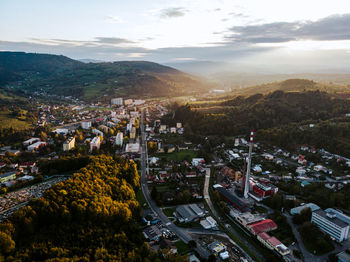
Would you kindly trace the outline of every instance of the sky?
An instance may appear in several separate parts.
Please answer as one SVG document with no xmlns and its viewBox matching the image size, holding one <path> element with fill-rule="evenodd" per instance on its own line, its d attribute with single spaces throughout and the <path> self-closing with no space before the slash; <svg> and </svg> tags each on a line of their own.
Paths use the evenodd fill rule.
<svg viewBox="0 0 350 262">
<path fill-rule="evenodd" d="M 350 1 L 346 0 L 183 0 L 172 1 L 159 0 L 0 0 L 0 50 L 58 54 L 66 55 L 74 59 L 92 59 L 106 61 L 133 60 L 145 60 L 169 64 L 204 63 L 208 61 L 224 64 L 234 71 L 262 70 L 266 72 L 314 72 L 318 70 L 324 72 L 350 72 Z"/>
</svg>

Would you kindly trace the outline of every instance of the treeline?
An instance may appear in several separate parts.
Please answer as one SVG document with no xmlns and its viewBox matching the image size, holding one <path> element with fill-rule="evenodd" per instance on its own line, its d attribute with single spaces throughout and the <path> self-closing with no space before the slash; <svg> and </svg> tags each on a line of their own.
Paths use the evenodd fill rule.
<svg viewBox="0 0 350 262">
<path fill-rule="evenodd" d="M 266 129 L 292 123 L 297 123 L 308 120 L 325 120 L 343 115 L 350 111 L 350 101 L 342 99 L 335 98 L 324 92 L 317 91 L 297 92 L 284 92 L 279 90 L 267 95 L 258 94 L 248 97 L 239 97 L 222 102 L 220 107 L 214 109 L 212 113 L 201 113 L 193 109 L 188 105 L 176 107 L 173 112 L 164 118 L 168 123 L 173 124 L 177 122 L 185 123 L 186 133 L 192 134 L 213 135 L 236 135 L 248 133 L 251 128 L 258 130 Z"/>
<path fill-rule="evenodd" d="M 283 126 L 269 129 L 261 130 L 257 133 L 257 140 L 274 144 L 287 149 L 293 150 L 299 145 L 305 144 L 313 146 L 317 148 L 323 148 L 330 152 L 345 156 L 350 158 L 350 119 L 346 118 L 341 118 L 323 121 L 320 122 L 311 127 L 307 124 L 293 123 Z"/>
<path fill-rule="evenodd" d="M 91 160 L 90 158 L 86 156 L 81 156 L 83 157 L 65 157 L 54 160 L 40 160 L 38 165 L 39 167 L 40 172 L 45 175 L 61 173 L 69 172 L 70 171 L 74 171 L 86 166 Z"/>
<path fill-rule="evenodd" d="M 149 247 L 145 242 L 137 222 L 140 217 L 140 208 L 135 196 L 135 191 L 140 185 L 138 173 L 134 162 L 122 159 L 115 160 L 111 157 L 101 155 L 91 158 L 90 164 L 82 169 L 71 178 L 60 183 L 47 190 L 42 198 L 32 200 L 29 205 L 19 210 L 5 222 L 0 225 L 0 249 L 2 256 L 2 260 L 9 261 L 183 261 L 181 257 L 170 257 L 155 253 L 151 253 Z"/>
</svg>

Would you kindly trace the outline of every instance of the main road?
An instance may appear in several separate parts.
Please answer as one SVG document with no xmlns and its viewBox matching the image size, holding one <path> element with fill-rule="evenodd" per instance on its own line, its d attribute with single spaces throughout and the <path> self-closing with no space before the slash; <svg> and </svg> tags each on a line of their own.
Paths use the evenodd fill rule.
<svg viewBox="0 0 350 262">
<path fill-rule="evenodd" d="M 159 219 L 166 227 L 177 235 L 180 239 L 186 243 L 193 239 L 188 232 L 184 229 L 179 227 L 172 223 L 169 219 L 156 204 L 151 197 L 149 189 L 147 183 L 147 140 L 146 134 L 144 130 L 144 109 L 142 109 L 141 116 L 141 135 L 142 141 L 141 150 L 141 187 L 146 200 L 149 206 L 153 212 L 157 215 Z M 207 259 L 210 255 L 209 251 L 201 246 L 197 245 L 196 250 L 200 256 Z"/>
</svg>

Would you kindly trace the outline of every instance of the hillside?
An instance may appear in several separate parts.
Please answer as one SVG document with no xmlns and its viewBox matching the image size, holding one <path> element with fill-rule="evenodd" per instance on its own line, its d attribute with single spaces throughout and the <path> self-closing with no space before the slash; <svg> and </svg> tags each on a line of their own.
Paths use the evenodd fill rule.
<svg viewBox="0 0 350 262">
<path fill-rule="evenodd" d="M 125 61 L 109 63 L 83 63 L 63 56 L 38 54 L 32 54 L 12 52 L 0 52 L 0 87 L 6 85 L 31 91 L 41 91 L 53 94 L 78 97 L 86 100 L 105 99 L 116 95 L 121 96 L 143 96 L 150 97 L 171 96 L 191 94 L 210 88 L 208 84 L 200 78 L 187 74 L 172 68 L 155 63 L 144 61 Z"/>
<path fill-rule="evenodd" d="M 231 94 L 237 95 L 241 95 L 246 96 L 260 93 L 261 94 L 267 94 L 277 90 L 281 90 L 287 92 L 296 91 L 300 92 L 305 91 L 312 91 L 317 90 L 326 92 L 331 93 L 350 93 L 350 87 L 348 86 L 332 84 L 332 83 L 325 84 L 313 81 L 314 80 L 300 79 L 289 79 L 279 82 L 275 82 L 264 84 L 243 88 L 233 90 Z"/>
<path fill-rule="evenodd" d="M 270 128 L 292 123 L 298 123 L 302 121 L 315 120 L 325 120 L 342 116 L 350 111 L 350 101 L 341 98 L 337 98 L 325 92 L 316 91 L 298 92 L 290 92 L 276 91 L 266 95 L 258 94 L 248 97 L 239 96 L 233 99 L 217 101 L 211 104 L 199 104 L 182 106 L 175 109 L 175 117 L 173 117 L 171 112 L 167 120 L 169 121 L 185 123 L 187 132 L 197 135 L 225 135 L 230 136 L 248 133 L 251 128 L 258 130 Z"/>
</svg>

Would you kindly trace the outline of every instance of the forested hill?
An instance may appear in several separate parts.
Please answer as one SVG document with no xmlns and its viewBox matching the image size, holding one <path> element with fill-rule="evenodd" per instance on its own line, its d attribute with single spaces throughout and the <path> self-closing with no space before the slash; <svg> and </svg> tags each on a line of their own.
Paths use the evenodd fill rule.
<svg viewBox="0 0 350 262">
<path fill-rule="evenodd" d="M 80 66 L 84 63 L 63 56 L 44 54 L 39 54 L 19 52 L 0 52 L 0 85 L 2 85 L 14 81 L 19 80 L 23 80 L 23 78 L 32 75 L 46 77 L 63 70 L 71 69 Z"/>
<path fill-rule="evenodd" d="M 95 100 L 99 98 L 109 98 L 113 96 L 144 96 L 155 97 L 180 95 L 197 93 L 206 90 L 211 86 L 200 78 L 184 73 L 175 69 L 152 62 L 142 61 L 125 61 L 109 63 L 84 63 L 62 56 L 42 54 L 35 54 L 12 52 L 0 52 L 0 87 L 6 85 L 24 90 L 45 92 L 59 95 L 72 96 L 89 100 Z"/>
<path fill-rule="evenodd" d="M 281 90 L 287 92 L 294 92 L 317 91 L 315 90 L 324 91 L 330 93 L 340 93 L 338 94 L 346 93 L 350 94 L 350 86 L 342 85 L 336 85 L 331 83 L 325 84 L 316 82 L 311 80 L 303 79 L 289 79 L 284 81 L 268 83 L 254 86 L 238 89 L 233 90 L 233 95 L 238 95 L 247 96 L 255 94 L 267 94 L 273 92 L 277 90 Z"/>
<path fill-rule="evenodd" d="M 210 106 L 206 108 L 202 108 L 198 105 L 194 108 L 188 105 L 179 107 L 175 109 L 175 118 L 170 114 L 167 120 L 170 122 L 179 121 L 187 124 L 187 132 L 199 135 L 237 135 L 249 133 L 250 128 L 258 130 L 284 125 L 290 123 L 298 123 L 302 121 L 313 120 L 325 120 L 341 116 L 350 112 L 350 101 L 344 99 L 336 98 L 325 92 L 316 91 L 300 92 L 290 92 L 276 91 L 266 95 L 259 94 L 248 97 L 239 97 L 221 102 L 216 102 L 216 106 Z"/>
<path fill-rule="evenodd" d="M 168 256 L 151 253 L 149 247 L 145 242 L 138 223 L 140 211 L 139 205 L 135 197 L 135 192 L 139 187 L 139 176 L 134 162 L 122 159 L 115 160 L 111 157 L 103 155 L 91 157 L 90 163 L 71 178 L 58 184 L 47 190 L 42 198 L 32 200 L 29 205 L 20 209 L 6 221 L 0 225 L 0 261 L 7 261 L 132 261 L 183 261 L 182 257 Z"/>
</svg>

